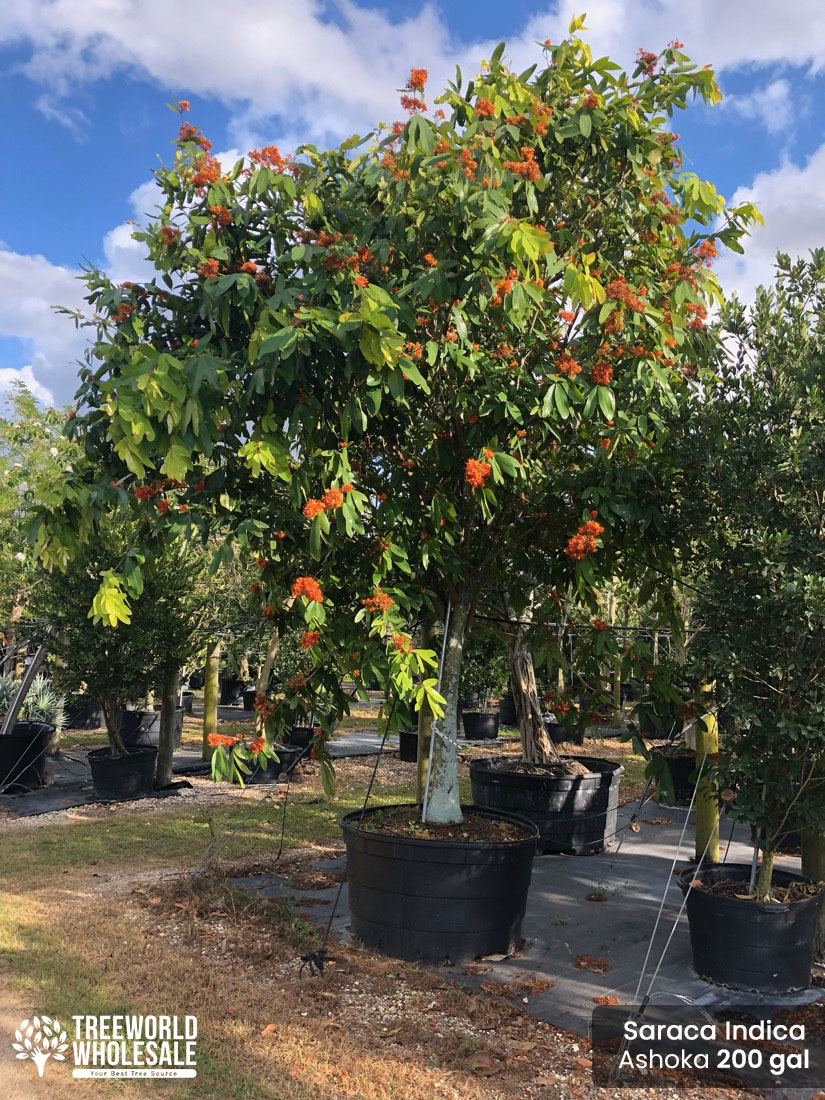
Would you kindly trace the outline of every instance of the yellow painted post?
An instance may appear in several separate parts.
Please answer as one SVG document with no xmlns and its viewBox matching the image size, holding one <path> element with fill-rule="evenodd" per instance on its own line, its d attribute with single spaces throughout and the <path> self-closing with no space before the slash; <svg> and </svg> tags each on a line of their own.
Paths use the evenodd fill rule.
<svg viewBox="0 0 825 1100">
<path fill-rule="evenodd" d="M 713 689 L 710 683 L 701 684 L 697 697 L 700 715 L 696 720 L 696 745 L 695 756 L 697 768 L 705 761 L 695 798 L 695 856 L 697 860 L 704 854 L 705 863 L 719 863 L 719 808 L 714 785 L 709 775 L 709 770 L 718 758 L 719 744 L 717 719 L 714 710 Z"/>
</svg>

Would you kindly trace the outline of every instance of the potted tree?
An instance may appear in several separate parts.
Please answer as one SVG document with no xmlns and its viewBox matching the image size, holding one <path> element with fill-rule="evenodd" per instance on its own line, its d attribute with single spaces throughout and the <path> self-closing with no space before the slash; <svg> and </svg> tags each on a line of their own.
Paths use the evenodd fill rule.
<svg viewBox="0 0 825 1100">
<path fill-rule="evenodd" d="M 498 697 L 507 677 L 507 659 L 498 633 L 489 628 L 484 628 L 477 622 L 466 642 L 461 667 L 460 692 L 463 728 L 466 740 L 482 740 L 498 738 L 500 718 L 498 706 Z"/>
<path fill-rule="evenodd" d="M 643 65 L 621 82 L 574 37 L 548 49 L 544 64 L 519 77 L 502 63 L 503 43 L 472 87 L 450 86 L 443 96 L 444 115 L 426 113 L 424 70 L 412 70 L 404 97 L 407 122 L 375 133 L 363 151 L 305 149 L 289 159 L 268 145 L 225 174 L 196 127 L 183 124 L 173 170 L 156 173 L 164 200 L 162 219 L 137 235 L 177 289 L 169 294 L 151 283 L 123 290 L 95 271 L 86 282 L 98 327 L 72 428 L 96 462 L 64 486 L 54 517 L 43 514 L 33 537 L 46 565 L 72 553 L 85 516 L 114 502 L 113 476 L 142 480 L 157 466 L 179 481 L 152 533 L 172 532 L 175 507 L 206 534 L 217 529 L 261 563 L 261 616 L 302 620 L 310 670 L 284 693 L 285 711 L 323 686 L 339 714 L 347 707 L 340 672 L 419 704 L 422 804 L 344 818 L 354 930 L 366 943 L 416 957 L 462 959 L 480 950 L 504 950 L 518 935 L 537 832 L 533 823 L 495 811 L 461 806 L 457 770 L 457 708 L 465 635 L 481 598 L 503 586 L 512 594 L 538 547 L 576 589 L 591 591 L 602 556 L 613 568 L 611 539 L 634 541 L 650 521 L 636 506 L 636 488 L 656 471 L 659 410 L 687 393 L 678 367 L 696 352 L 685 324 L 703 305 L 710 281 L 700 243 L 681 227 L 723 224 L 715 239 L 735 244 L 754 214 L 751 207 L 727 209 L 713 190 L 681 175 L 675 140 L 660 124 L 692 91 L 711 100 L 718 94 L 710 71 L 695 69 L 674 45 L 663 51 L 655 80 Z M 197 432 L 167 399 L 143 400 L 140 414 L 153 429 L 135 438 L 134 389 L 121 375 L 138 350 L 147 377 L 199 379 L 186 405 L 197 413 Z M 135 596 L 136 573 L 119 570 L 104 574 L 94 610 L 122 606 Z M 408 890 L 422 891 L 429 874 L 432 903 L 416 905 L 414 926 L 406 920 Z M 445 902 L 458 863 L 466 907 Z M 412 641 L 441 627 L 441 653 Z M 130 505 L 141 514 L 150 510 L 136 485 Z"/>
<path fill-rule="evenodd" d="M 32 682 L 17 717 L 8 733 L 0 738 L 0 789 L 13 793 L 27 791 L 44 784 L 46 755 L 55 751 L 57 739 L 65 726 L 65 698 L 54 690 L 46 677 L 39 673 Z M 0 680 L 0 723 L 6 717 L 20 685 L 14 678 L 2 676 Z"/>
<path fill-rule="evenodd" d="M 692 867 L 680 877 L 685 891 L 692 885 L 687 904 L 695 966 L 700 975 L 736 988 L 776 993 L 808 986 L 817 927 L 823 904 L 823 885 L 773 867 L 791 832 L 819 827 L 825 811 L 825 698 L 823 694 L 825 619 L 825 540 L 819 518 L 825 454 L 821 388 L 825 302 L 824 253 L 818 252 L 808 261 L 792 262 L 780 254 L 775 286 L 760 290 L 751 309 L 733 300 L 722 314 L 716 401 L 703 407 L 696 427 L 704 459 L 696 475 L 713 493 L 703 493 L 704 516 L 683 508 L 687 532 L 708 542 L 698 570 L 695 615 L 702 627 L 690 648 L 690 662 L 695 669 L 714 670 L 716 706 L 725 706 L 733 720 L 726 732 L 726 751 L 714 781 L 729 814 L 751 825 L 758 846 L 753 865 Z"/>
</svg>

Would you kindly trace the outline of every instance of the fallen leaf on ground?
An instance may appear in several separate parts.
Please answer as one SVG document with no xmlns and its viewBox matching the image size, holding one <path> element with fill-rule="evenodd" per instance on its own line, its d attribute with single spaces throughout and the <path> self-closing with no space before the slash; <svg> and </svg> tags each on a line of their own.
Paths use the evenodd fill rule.
<svg viewBox="0 0 825 1100">
<path fill-rule="evenodd" d="M 607 995 L 600 995 L 593 998 L 593 1002 L 598 1005 L 605 1006 L 611 1006 L 620 1004 L 621 1002 L 618 997 Z"/>
<path fill-rule="evenodd" d="M 491 1055 L 482 1051 L 471 1056 L 468 1061 L 468 1065 L 472 1072 L 481 1076 L 490 1076 L 498 1072 L 500 1068 L 500 1064 L 493 1059 Z"/>
<path fill-rule="evenodd" d="M 585 896 L 585 900 L 592 902 L 606 902 L 608 899 L 608 895 L 595 891 Z"/>
<path fill-rule="evenodd" d="M 156 896 L 148 899 L 148 904 L 155 906 L 161 904 L 162 900 L 160 896 Z"/>
<path fill-rule="evenodd" d="M 635 833 L 639 833 L 641 828 L 638 822 L 633 821 L 629 826 L 631 831 Z"/>
<path fill-rule="evenodd" d="M 612 969 L 612 965 L 600 958 L 584 954 L 578 954 L 574 962 L 574 966 L 578 969 L 583 970 L 588 970 L 599 973 L 606 973 Z"/>
<path fill-rule="evenodd" d="M 489 954 L 491 955 L 482 956 L 481 959 L 482 961 L 495 962 L 500 962 L 506 960 L 509 956 L 505 954 Z"/>
<path fill-rule="evenodd" d="M 672 824 L 672 820 L 662 816 L 658 816 L 650 819 L 642 819 L 643 823 L 653 826 L 660 826 Z"/>
<path fill-rule="evenodd" d="M 278 1025 L 274 1023 L 270 1023 L 263 1028 L 260 1033 L 262 1037 L 268 1036 L 276 1032 L 278 1028 Z"/>
<path fill-rule="evenodd" d="M 514 1000 L 527 994 L 535 996 L 553 987 L 554 982 L 539 978 L 536 974 L 530 973 L 521 978 L 518 978 L 506 983 L 495 981 L 483 982 L 480 987 L 483 991 L 495 996 L 504 996 Z"/>
<path fill-rule="evenodd" d="M 583 1068 L 590 1068 L 592 1065 L 592 1061 L 585 1057 L 577 1057 L 573 1059 L 575 1063 Z"/>
</svg>

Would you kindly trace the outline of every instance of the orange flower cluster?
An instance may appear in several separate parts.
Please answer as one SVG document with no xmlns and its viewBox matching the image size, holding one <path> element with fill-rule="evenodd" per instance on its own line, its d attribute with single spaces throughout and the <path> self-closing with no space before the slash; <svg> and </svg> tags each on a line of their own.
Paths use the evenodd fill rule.
<svg viewBox="0 0 825 1100">
<path fill-rule="evenodd" d="M 260 582 L 252 582 L 249 586 L 249 591 L 253 594 L 259 594 L 262 590 L 262 586 Z"/>
<path fill-rule="evenodd" d="M 607 624 L 602 620 L 597 618 L 592 621 L 592 626 L 594 630 L 599 631 L 605 631 L 607 628 Z"/>
<path fill-rule="evenodd" d="M 577 533 L 570 538 L 565 549 L 565 553 L 575 560 L 581 560 L 598 549 L 596 539 L 606 530 L 594 518 L 579 526 Z"/>
<path fill-rule="evenodd" d="M 594 384 L 599 385 L 607 385 L 611 382 L 613 375 L 613 367 L 610 363 L 604 362 L 596 362 L 591 368 L 591 377 Z"/>
<path fill-rule="evenodd" d="M 213 732 L 208 735 L 208 742 L 209 746 L 214 747 L 222 746 L 228 748 L 233 747 L 242 738 L 223 735 Z"/>
<path fill-rule="evenodd" d="M 170 246 L 176 243 L 180 237 L 180 230 L 168 225 L 162 226 L 160 231 L 164 244 Z"/>
<path fill-rule="evenodd" d="M 482 97 L 477 100 L 476 107 L 476 115 L 481 118 L 488 117 L 492 118 L 495 114 L 495 108 L 493 103 L 489 100 Z"/>
<path fill-rule="evenodd" d="M 309 499 L 303 509 L 303 515 L 311 520 L 323 512 L 335 510 L 343 504 L 344 492 L 352 491 L 352 485 L 348 487 L 331 487 L 325 491 L 321 499 Z"/>
<path fill-rule="evenodd" d="M 262 606 L 261 612 L 263 617 L 266 619 L 271 619 L 275 617 L 277 613 L 277 609 L 272 605 L 267 604 Z"/>
<path fill-rule="evenodd" d="M 253 705 L 255 711 L 264 722 L 274 716 L 276 709 L 276 704 L 270 701 L 265 694 L 257 694 Z"/>
<path fill-rule="evenodd" d="M 303 514 L 307 519 L 312 520 L 318 515 L 325 511 L 324 505 L 322 501 L 317 499 L 309 499 L 306 503 L 303 509 Z"/>
<path fill-rule="evenodd" d="M 588 89 L 583 99 L 582 104 L 585 109 L 591 110 L 599 106 L 599 98 L 597 94 L 590 89 Z"/>
<path fill-rule="evenodd" d="M 249 742 L 249 751 L 254 755 L 256 755 L 262 751 L 266 744 L 266 739 L 263 737 L 258 737 Z"/>
<path fill-rule="evenodd" d="M 556 364 L 556 369 L 562 374 L 569 378 L 573 378 L 580 374 L 582 369 L 579 363 L 567 352 L 563 352 Z"/>
<path fill-rule="evenodd" d="M 539 178 L 541 174 L 541 170 L 535 159 L 535 150 L 531 147 L 526 146 L 521 149 L 522 161 L 504 161 L 503 166 L 515 175 L 524 177 L 530 180 L 535 180 Z"/>
<path fill-rule="evenodd" d="M 320 633 L 316 630 L 306 630 L 300 640 L 300 644 L 306 649 L 312 649 L 317 645 L 320 639 Z"/>
<path fill-rule="evenodd" d="M 411 68 L 409 79 L 406 86 L 408 90 L 415 91 L 420 91 L 424 89 L 428 78 L 428 71 L 424 68 Z"/>
<path fill-rule="evenodd" d="M 153 499 L 157 492 L 152 486 L 146 485 L 136 486 L 134 490 L 134 495 L 137 500 L 149 500 Z"/>
<path fill-rule="evenodd" d="M 694 315 L 687 324 L 687 328 L 696 331 L 702 331 L 705 327 L 705 322 L 707 315 L 707 308 L 702 304 L 687 303 L 685 306 L 686 311 Z"/>
<path fill-rule="evenodd" d="M 249 154 L 249 159 L 254 162 L 262 166 L 268 167 L 277 172 L 281 172 L 286 164 L 285 160 L 281 155 L 277 146 L 273 145 L 268 145 L 259 150 L 252 150 Z"/>
<path fill-rule="evenodd" d="M 213 220 L 217 226 L 225 226 L 232 223 L 233 220 L 232 215 L 228 208 L 222 205 L 216 204 L 209 207 L 213 216 Z"/>
<path fill-rule="evenodd" d="M 214 258 L 210 258 L 200 265 L 197 270 L 199 275 L 204 278 L 217 277 L 220 272 L 220 265 L 218 260 Z"/>
<path fill-rule="evenodd" d="M 490 463 L 473 459 L 468 459 L 465 466 L 465 481 L 473 488 L 480 488 L 484 486 L 492 471 Z"/>
<path fill-rule="evenodd" d="M 558 315 L 561 320 L 571 324 L 575 319 L 575 314 L 571 311 L 561 310 Z"/>
<path fill-rule="evenodd" d="M 713 240 L 706 240 L 696 249 L 696 253 L 701 259 L 706 260 L 715 258 L 718 254 L 716 245 Z"/>
<path fill-rule="evenodd" d="M 368 280 L 364 275 L 359 274 L 354 277 L 353 282 L 356 287 L 363 289 L 368 285 Z"/>
<path fill-rule="evenodd" d="M 423 258 L 426 265 L 433 268 L 438 266 L 438 261 L 436 257 L 431 253 L 426 253 Z"/>
<path fill-rule="evenodd" d="M 195 169 L 191 178 L 191 182 L 194 186 L 199 187 L 215 183 L 221 178 L 221 170 L 220 163 L 213 157 L 205 156 L 198 159 L 194 166 Z"/>
<path fill-rule="evenodd" d="M 400 101 L 402 107 L 412 115 L 418 113 L 426 111 L 427 107 L 426 103 L 414 96 L 402 95 Z"/>
<path fill-rule="evenodd" d="M 116 312 L 112 314 L 112 320 L 116 323 L 121 323 L 130 315 L 134 312 L 136 307 L 133 305 L 122 303 L 118 308 Z"/>
<path fill-rule="evenodd" d="M 298 598 L 303 595 L 311 602 L 323 603 L 324 597 L 318 582 L 314 579 L 309 577 L 300 577 L 293 583 L 291 591 L 294 598 Z"/>
<path fill-rule="evenodd" d="M 653 76 L 658 54 L 639 48 L 636 58 L 637 64 L 643 67 L 643 74 L 648 77 Z"/>
<path fill-rule="evenodd" d="M 412 640 L 408 635 L 402 634 L 394 634 L 392 637 L 392 643 L 395 649 L 404 654 L 408 654 L 412 652 Z"/>
<path fill-rule="evenodd" d="M 375 613 L 388 611 L 396 602 L 382 590 L 380 586 L 376 585 L 374 596 L 362 599 L 362 605 L 366 607 L 369 611 Z"/>
<path fill-rule="evenodd" d="M 246 261 L 240 266 L 240 271 L 254 275 L 258 274 L 258 267 L 252 260 Z"/>
<path fill-rule="evenodd" d="M 617 300 L 637 312 L 642 312 L 645 308 L 645 304 L 641 297 L 637 296 L 629 286 L 624 278 L 621 277 L 609 282 L 605 288 L 605 295 L 608 300 Z"/>
<path fill-rule="evenodd" d="M 507 275 L 495 284 L 495 294 L 490 303 L 493 307 L 501 305 L 503 300 L 506 295 L 512 292 L 514 284 L 518 281 L 518 272 L 514 267 L 508 270 Z"/>
<path fill-rule="evenodd" d="M 160 515 L 166 515 L 170 510 L 170 505 L 169 501 L 165 499 L 161 499 L 157 504 L 157 510 Z"/>
</svg>

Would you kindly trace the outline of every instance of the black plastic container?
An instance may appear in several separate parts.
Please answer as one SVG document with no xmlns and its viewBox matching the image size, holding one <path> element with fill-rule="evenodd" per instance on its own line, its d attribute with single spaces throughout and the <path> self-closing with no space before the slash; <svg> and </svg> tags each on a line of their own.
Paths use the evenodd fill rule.
<svg viewBox="0 0 825 1100">
<path fill-rule="evenodd" d="M 194 692 L 190 691 L 184 691 L 182 694 L 182 708 L 184 713 L 191 716 L 194 698 Z"/>
<path fill-rule="evenodd" d="M 81 729 L 85 730 L 105 728 L 105 718 L 101 704 L 83 696 L 75 696 L 70 699 L 67 706 L 65 728 L 70 729 Z"/>
<path fill-rule="evenodd" d="M 156 760 L 158 749 L 154 746 L 132 748 L 124 755 L 112 757 L 109 747 L 91 751 L 88 755 L 95 795 L 99 799 L 105 801 L 118 801 L 148 796 L 153 793 Z"/>
<path fill-rule="evenodd" d="M 22 793 L 41 786 L 45 783 L 45 764 L 47 747 L 51 736 L 55 731 L 55 725 L 37 722 L 18 722 L 13 725 L 11 733 L 0 737 L 0 791 L 11 793 Z"/>
<path fill-rule="evenodd" d="M 159 745 L 160 723 L 160 711 L 134 711 L 126 710 L 122 713 L 119 733 L 126 749 Z M 177 707 L 176 712 L 173 744 L 175 748 L 180 747 L 182 734 L 184 709 Z"/>
<path fill-rule="evenodd" d="M 244 711 L 249 712 L 253 711 L 255 699 L 257 694 L 257 688 L 254 686 L 244 688 L 242 697 L 243 701 L 243 707 Z"/>
<path fill-rule="evenodd" d="M 464 711 L 462 717 L 465 740 L 476 740 L 497 739 L 499 730 L 500 716 L 498 711 Z"/>
<path fill-rule="evenodd" d="M 254 770 L 252 775 L 244 780 L 247 785 L 254 784 L 271 784 L 277 782 L 280 775 L 284 773 L 290 774 L 300 757 L 305 754 L 303 749 L 295 746 L 288 745 L 275 748 L 279 759 L 277 763 L 269 759 L 267 768 Z"/>
<path fill-rule="evenodd" d="M 508 953 L 519 944 L 538 833 L 534 825 L 523 818 L 466 805 L 463 809 L 521 826 L 526 831 L 525 839 L 507 843 L 474 844 L 388 836 L 359 828 L 361 810 L 346 815 L 341 821 L 347 852 L 347 873 L 352 934 L 366 946 L 393 957 L 430 963 L 459 963 L 483 954 Z M 381 810 L 376 808 L 365 811 L 365 819 Z"/>
<path fill-rule="evenodd" d="M 307 726 L 293 725 L 289 737 L 289 743 L 300 748 L 307 748 L 315 736 L 317 727 Z"/>
<path fill-rule="evenodd" d="M 567 730 L 564 725 L 554 721 L 550 718 L 544 717 L 544 723 L 545 729 L 551 741 L 555 744 L 566 743 L 576 745 L 582 745 L 584 741 L 584 730 L 580 730 L 578 733 L 570 734 Z"/>
<path fill-rule="evenodd" d="M 694 887 L 689 893 L 686 905 L 695 970 L 703 979 L 735 989 L 767 993 L 785 993 L 807 988 L 810 984 L 817 926 L 824 894 L 788 903 L 761 903 L 716 895 Z M 725 880 L 742 881 L 744 893 L 748 891 L 751 869 L 746 863 L 705 866 L 697 872 L 694 865 L 679 873 L 678 883 L 684 894 L 694 878 L 708 884 Z M 786 886 L 793 882 L 809 882 L 803 876 L 774 869 L 773 879 L 776 885 Z"/>
<path fill-rule="evenodd" d="M 512 692 L 506 692 L 502 696 L 499 702 L 499 712 L 501 725 L 512 727 L 517 726 L 517 716 L 514 698 Z"/>
<path fill-rule="evenodd" d="M 673 753 L 661 748 L 654 747 L 650 750 L 652 755 L 666 760 L 673 782 L 675 804 L 689 804 L 692 798 L 695 787 L 695 780 L 691 778 L 697 771 L 695 755 L 687 753 Z"/>
<path fill-rule="evenodd" d="M 242 701 L 244 686 L 243 682 L 236 677 L 220 677 L 220 692 L 219 701 L 220 705 L 227 706 L 236 705 Z"/>
<path fill-rule="evenodd" d="M 539 851 L 583 855 L 599 854 L 609 847 L 616 833 L 619 783 L 623 770 L 621 765 L 597 758 L 575 757 L 576 761 L 591 769 L 587 775 L 536 775 L 508 771 L 494 758 L 471 761 L 470 768 L 473 802 L 493 810 L 517 814 L 534 822 L 539 830 Z"/>
<path fill-rule="evenodd" d="M 418 732 L 414 730 L 412 731 L 401 731 L 399 734 L 399 757 L 401 761 L 417 763 L 418 747 Z"/>
</svg>

